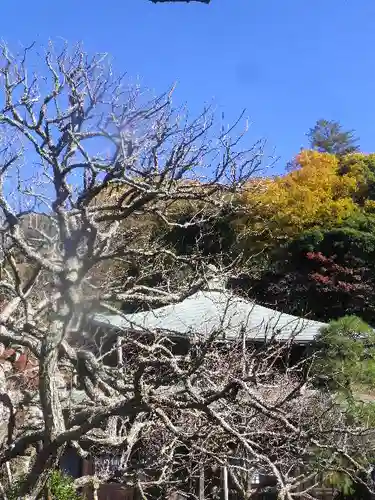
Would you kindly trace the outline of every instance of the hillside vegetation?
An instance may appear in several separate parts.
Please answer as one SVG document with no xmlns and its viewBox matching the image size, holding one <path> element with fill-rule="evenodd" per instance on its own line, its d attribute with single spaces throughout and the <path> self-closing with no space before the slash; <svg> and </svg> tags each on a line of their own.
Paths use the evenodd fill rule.
<svg viewBox="0 0 375 500">
<path fill-rule="evenodd" d="M 262 250 L 262 258 L 258 260 L 257 272 L 249 275 L 246 284 L 247 292 L 261 302 L 298 315 L 307 314 L 316 319 L 327 321 L 349 314 L 355 314 L 375 325 L 374 296 L 375 236 L 375 154 L 351 153 L 340 156 L 306 149 L 296 157 L 292 170 L 281 176 L 267 180 L 262 191 L 245 190 L 242 201 L 246 210 L 246 215 L 239 226 L 247 252 L 255 248 Z"/>
<path fill-rule="evenodd" d="M 178 225 L 174 228 L 163 228 L 163 224 L 153 225 L 153 237 L 163 238 L 182 254 L 188 254 L 198 247 L 211 257 L 213 262 L 225 265 L 224 255 L 237 258 L 247 265 L 248 272 L 231 280 L 231 284 L 240 292 L 263 304 L 283 311 L 328 322 L 346 315 L 357 315 L 375 327 L 375 154 L 361 153 L 353 143 L 353 132 L 344 133 L 338 124 L 320 120 L 310 132 L 311 148 L 300 151 L 287 167 L 284 174 L 272 177 L 258 177 L 251 180 L 244 186 L 239 196 L 228 204 L 227 210 L 210 218 L 201 206 L 203 223 L 196 218 L 197 208 L 185 202 L 174 207 L 174 217 L 178 224 L 190 224 L 188 232 Z M 331 123 L 327 130 L 318 132 L 321 123 Z"/>
</svg>

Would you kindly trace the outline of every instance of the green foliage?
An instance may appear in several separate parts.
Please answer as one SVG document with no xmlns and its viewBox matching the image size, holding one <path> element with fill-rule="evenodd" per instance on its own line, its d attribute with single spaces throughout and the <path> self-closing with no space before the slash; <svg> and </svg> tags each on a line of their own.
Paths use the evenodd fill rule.
<svg viewBox="0 0 375 500">
<path fill-rule="evenodd" d="M 248 285 L 252 297 L 259 302 L 291 314 L 301 316 L 308 313 L 310 318 L 326 322 L 347 315 L 358 315 L 375 327 L 375 218 L 371 215 L 361 213 L 346 220 L 343 226 L 317 227 L 301 232 L 283 246 L 278 246 L 268 253 L 268 259 L 263 259 L 266 264 L 256 276 L 253 272 L 252 280 Z"/>
<path fill-rule="evenodd" d="M 330 462 L 330 467 L 322 472 L 321 483 L 323 487 L 334 488 L 336 491 L 335 500 L 371 500 L 372 497 L 367 486 L 369 483 L 369 475 L 364 471 L 372 461 L 369 455 L 365 462 L 362 457 L 358 455 L 355 458 L 361 470 L 354 471 L 349 475 L 346 470 L 351 469 L 351 465 L 344 455 L 337 454 L 334 458 L 328 449 L 324 450 L 320 448 L 315 450 L 315 454 L 313 460 L 317 469 L 319 468 L 319 464 L 323 463 Z"/>
<path fill-rule="evenodd" d="M 320 242 L 317 237 L 315 242 L 320 244 L 315 246 L 315 251 L 317 249 L 327 255 L 336 255 L 340 263 L 347 264 L 354 258 L 364 260 L 372 259 L 375 255 L 375 233 L 364 232 L 353 228 L 344 226 L 344 227 L 333 228 L 323 233 Z"/>
<path fill-rule="evenodd" d="M 296 256 L 304 253 L 316 251 L 323 240 L 324 236 L 322 229 L 315 228 L 315 229 L 305 231 L 292 240 L 288 245 L 287 248 L 291 255 Z"/>
<path fill-rule="evenodd" d="M 375 425 L 375 398 L 373 390 L 375 379 L 375 332 L 371 327 L 359 318 L 354 316 L 347 316 L 332 322 L 322 330 L 320 337 L 321 349 L 317 362 L 313 364 L 313 372 L 318 376 L 317 380 L 328 379 L 328 387 L 335 396 L 336 402 L 344 408 L 346 417 L 353 425 L 372 429 Z M 360 456 L 356 458 L 362 469 L 357 472 L 357 476 L 349 477 L 345 472 L 345 456 L 337 457 L 341 463 L 325 476 L 325 483 L 336 488 L 340 493 L 338 497 L 342 500 L 368 500 L 372 498 L 366 486 L 368 479 L 367 474 L 362 471 L 375 461 L 370 447 L 365 464 Z"/>
<path fill-rule="evenodd" d="M 52 472 L 48 482 L 48 486 L 53 500 L 78 500 L 82 497 L 76 493 L 73 483 L 73 479 L 71 477 L 64 474 L 61 471 L 57 470 Z"/>
<path fill-rule="evenodd" d="M 353 152 L 358 150 L 358 145 L 356 144 L 358 140 L 355 136 L 355 131 L 353 130 L 345 131 L 339 122 L 331 120 L 320 119 L 309 131 L 307 135 L 309 139 L 311 148 L 321 152 L 338 155 L 342 155 Z"/>
<path fill-rule="evenodd" d="M 349 496 L 355 493 L 354 481 L 346 474 L 342 472 L 338 471 L 333 471 L 328 473 L 324 479 L 325 486 L 339 490 L 344 497 L 344 498 Z"/>
<path fill-rule="evenodd" d="M 335 497 L 335 500 L 372 500 L 373 497 L 366 485 L 367 479 L 363 474 L 359 474 L 359 477 L 353 478 L 341 471 L 333 471 L 326 475 L 324 483 L 328 486 L 336 489 L 338 493 Z"/>
<path fill-rule="evenodd" d="M 320 376 L 325 375 L 328 379 L 331 389 L 345 393 L 351 396 L 360 388 L 373 388 L 375 383 L 375 333 L 373 329 L 361 319 L 355 316 L 346 316 L 338 320 L 331 321 L 329 325 L 323 329 L 318 340 L 322 345 L 319 357 L 315 364 L 314 369 Z"/>
<path fill-rule="evenodd" d="M 371 233 L 375 234 L 375 215 L 371 213 L 363 212 L 358 212 L 349 217 L 345 221 L 345 227 L 358 230 L 359 231 L 367 233 Z"/>
<path fill-rule="evenodd" d="M 362 226 L 351 221 L 353 227 L 314 228 L 300 233 L 286 245 L 273 249 L 263 261 L 257 272 L 252 272 L 247 281 L 243 282 L 242 289 L 249 292 L 249 296 L 259 303 L 287 313 L 302 316 L 308 314 L 310 318 L 326 322 L 348 315 L 357 315 L 375 327 L 375 233 L 355 229 Z M 266 256 L 264 251 L 261 255 Z"/>
<path fill-rule="evenodd" d="M 77 493 L 74 487 L 73 483 L 73 479 L 69 476 L 64 474 L 58 470 L 54 470 L 51 474 L 48 480 L 47 485 L 50 500 L 84 500 L 82 496 Z M 22 477 L 12 484 L 11 488 L 6 492 L 8 500 L 21 500 L 18 494 L 19 489 L 22 482 Z"/>
<path fill-rule="evenodd" d="M 316 228 L 302 232 L 287 245 L 287 250 L 291 259 L 299 259 L 308 252 L 321 252 L 328 257 L 335 256 L 336 261 L 341 265 L 351 266 L 361 263 L 371 264 L 374 259 L 375 262 L 375 227 L 373 232 L 365 230 L 373 223 L 362 214 L 362 217 L 352 218 L 341 227 L 323 228 Z"/>
<path fill-rule="evenodd" d="M 359 153 L 347 155 L 339 157 L 339 173 L 342 175 L 348 175 L 354 177 L 357 183 L 357 189 L 355 197 L 355 201 L 366 208 L 371 209 L 372 203 L 368 204 L 369 201 L 375 200 L 375 154 L 369 154 L 367 155 Z"/>
<path fill-rule="evenodd" d="M 331 240 L 333 245 L 336 241 L 340 241 L 340 246 L 344 249 L 345 253 L 350 252 L 358 257 L 363 256 L 368 257 L 375 252 L 375 234 L 348 227 L 344 227 L 340 228 L 335 228 L 327 232 L 327 244 Z"/>
</svg>

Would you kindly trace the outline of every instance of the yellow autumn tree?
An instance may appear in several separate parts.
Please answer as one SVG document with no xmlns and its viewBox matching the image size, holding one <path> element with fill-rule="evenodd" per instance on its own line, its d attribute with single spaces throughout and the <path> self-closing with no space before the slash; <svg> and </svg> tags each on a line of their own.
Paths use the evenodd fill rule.
<svg viewBox="0 0 375 500">
<path fill-rule="evenodd" d="M 340 160 L 340 174 L 343 175 L 354 178 L 356 183 L 356 191 L 354 197 L 356 203 L 366 211 L 368 207 L 373 207 L 375 200 L 375 154 L 355 153 L 341 157 Z"/>
<path fill-rule="evenodd" d="M 358 188 L 356 176 L 350 168 L 347 173 L 340 168 L 339 159 L 334 155 L 304 149 L 296 158 L 293 170 L 284 175 L 275 177 L 252 181 L 244 190 L 242 201 L 246 213 L 240 222 L 240 230 L 244 237 L 276 244 L 283 239 L 288 239 L 305 230 L 317 226 L 329 226 L 341 224 L 344 220 L 359 209 L 354 200 L 354 196 Z"/>
</svg>

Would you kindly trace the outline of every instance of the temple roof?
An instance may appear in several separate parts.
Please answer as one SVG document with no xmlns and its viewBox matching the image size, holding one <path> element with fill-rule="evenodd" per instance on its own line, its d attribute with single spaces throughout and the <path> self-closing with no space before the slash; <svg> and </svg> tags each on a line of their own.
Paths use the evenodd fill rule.
<svg viewBox="0 0 375 500">
<path fill-rule="evenodd" d="M 172 336 L 190 338 L 196 336 L 206 337 L 214 332 L 218 333 L 218 339 L 234 339 L 245 333 L 246 338 L 255 341 L 262 341 L 273 336 L 282 341 L 286 341 L 292 337 L 299 343 L 308 343 L 314 340 L 320 332 L 321 328 L 327 325 L 323 323 L 286 314 L 258 305 L 251 301 L 246 300 L 226 290 L 211 290 L 197 292 L 179 303 L 173 304 L 156 309 L 130 314 L 94 314 L 91 319 L 97 326 L 125 330 L 130 330 L 139 332 L 162 333 Z"/>
</svg>

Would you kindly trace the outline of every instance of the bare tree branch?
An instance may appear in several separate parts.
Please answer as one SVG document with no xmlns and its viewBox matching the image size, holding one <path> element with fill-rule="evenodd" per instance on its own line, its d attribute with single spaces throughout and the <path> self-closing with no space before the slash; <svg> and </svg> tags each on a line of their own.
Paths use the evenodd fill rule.
<svg viewBox="0 0 375 500">
<path fill-rule="evenodd" d="M 156 98 L 116 76 L 105 54 L 90 57 L 79 47 L 57 51 L 51 44 L 40 58 L 41 75 L 34 74 L 27 65 L 32 46 L 15 56 L 3 45 L 0 69 L 2 96 L 0 112 L 0 336 L 4 376 L 2 381 L 0 467 L 29 456 L 19 497 L 36 500 L 67 446 L 71 446 L 80 454 L 94 456 L 95 474 L 77 481 L 77 487 L 86 482 L 111 481 L 114 475 L 145 494 L 155 487 L 164 499 L 175 490 L 195 495 L 200 473 L 226 467 L 229 485 L 246 499 L 256 491 L 252 479 L 256 471 L 273 477 L 281 498 L 293 499 L 311 493 L 320 476 L 341 468 L 354 478 L 372 452 L 372 431 L 350 423 L 344 410 L 326 392 L 316 388 L 306 360 L 288 364 L 295 336 L 281 344 L 272 330 L 266 343 L 257 347 L 247 341 L 248 324 L 236 339 L 224 340 L 233 320 L 229 296 L 222 323 L 204 336 L 193 330 L 182 339 L 175 330 L 142 328 L 97 328 L 93 315 L 112 313 L 125 320 L 126 314 L 176 304 L 209 287 L 214 298 L 221 294 L 212 289 L 212 263 L 228 278 L 245 270 L 247 260 L 230 250 L 206 251 L 203 242 L 217 238 L 213 225 L 224 217 L 235 217 L 239 214 L 238 195 L 243 185 L 263 167 L 263 140 L 241 149 L 246 140 L 240 120 L 225 132 L 217 128 L 211 109 L 204 109 L 198 117 L 191 119 L 186 109 L 172 106 L 173 89 Z M 106 450 L 121 458 L 115 468 L 102 459 Z M 180 236 L 171 239 L 173 230 Z"/>
</svg>

